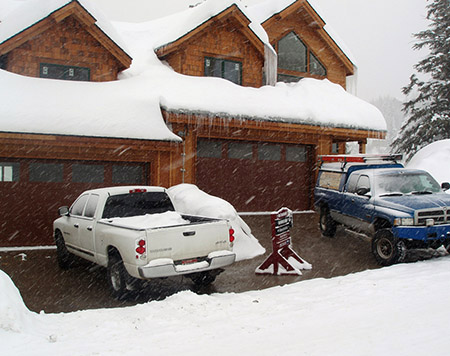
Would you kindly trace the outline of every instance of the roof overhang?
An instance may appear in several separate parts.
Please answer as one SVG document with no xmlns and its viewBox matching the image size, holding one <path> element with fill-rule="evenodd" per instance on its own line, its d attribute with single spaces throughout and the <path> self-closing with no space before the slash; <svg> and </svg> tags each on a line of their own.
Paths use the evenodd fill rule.
<svg viewBox="0 0 450 356">
<path fill-rule="evenodd" d="M 328 33 L 324 28 L 326 24 L 325 22 L 310 4 L 307 0 L 297 0 L 286 8 L 273 15 L 262 23 L 264 29 L 270 28 L 273 24 L 277 22 L 293 15 L 301 16 L 309 25 L 314 28 L 322 39 L 333 51 L 342 63 L 346 71 L 346 75 L 353 75 L 355 71 L 353 63 L 345 53 Z"/>
<path fill-rule="evenodd" d="M 56 24 L 61 22 L 70 16 L 74 17 L 83 25 L 84 29 L 98 41 L 104 48 L 108 50 L 111 54 L 120 64 L 120 71 L 129 68 L 133 59 L 104 32 L 96 25 L 97 20 L 76 0 L 74 0 L 58 9 L 57 9 L 44 18 L 17 33 L 0 44 L 0 55 L 3 55 L 11 51 L 44 32 Z"/>
<path fill-rule="evenodd" d="M 251 22 L 243 12 L 239 8 L 235 3 L 218 14 L 212 17 L 200 24 L 189 32 L 169 43 L 159 46 L 155 51 L 158 57 L 162 58 L 176 51 L 185 43 L 209 28 L 209 27 L 216 26 L 227 21 L 231 21 L 252 44 L 263 57 L 264 55 L 264 44 L 257 35 L 253 32 L 249 26 Z"/>
</svg>

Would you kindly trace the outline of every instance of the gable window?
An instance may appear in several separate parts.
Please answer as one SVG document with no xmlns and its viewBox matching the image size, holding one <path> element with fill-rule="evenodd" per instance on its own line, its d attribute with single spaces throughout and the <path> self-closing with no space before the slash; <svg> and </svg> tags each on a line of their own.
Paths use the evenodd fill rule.
<svg viewBox="0 0 450 356">
<path fill-rule="evenodd" d="M 237 61 L 228 60 L 210 57 L 205 57 L 204 66 L 204 70 L 205 76 L 216 77 L 227 79 L 236 84 L 241 85 L 242 81 L 242 63 Z"/>
<path fill-rule="evenodd" d="M 276 43 L 276 47 L 278 55 L 278 81 L 287 82 L 294 82 L 298 81 L 304 77 L 310 75 L 324 77 L 327 75 L 326 68 L 312 52 L 296 33 L 290 32 Z"/>
<path fill-rule="evenodd" d="M 43 78 L 80 81 L 90 81 L 90 69 L 88 68 L 62 65 L 45 63 L 40 63 L 40 77 Z"/>
</svg>

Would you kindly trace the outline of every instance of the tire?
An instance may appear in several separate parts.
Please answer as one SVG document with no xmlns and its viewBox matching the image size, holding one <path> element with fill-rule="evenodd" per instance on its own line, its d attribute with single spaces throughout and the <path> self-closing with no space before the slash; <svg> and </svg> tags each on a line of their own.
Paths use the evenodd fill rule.
<svg viewBox="0 0 450 356">
<path fill-rule="evenodd" d="M 60 268 L 64 270 L 66 270 L 70 268 L 74 265 L 74 256 L 68 251 L 63 238 L 62 233 L 58 230 L 57 230 L 54 237 L 56 246 L 57 261 Z"/>
<path fill-rule="evenodd" d="M 445 241 L 445 244 L 444 242 L 443 246 L 447 252 L 448 253 L 450 254 L 450 241 Z"/>
<path fill-rule="evenodd" d="M 128 273 L 125 268 L 120 254 L 115 250 L 109 257 L 107 269 L 107 277 L 113 297 L 119 300 L 125 300 L 129 293 L 127 286 Z"/>
<path fill-rule="evenodd" d="M 328 208 L 322 208 L 320 211 L 320 216 L 319 225 L 322 235 L 326 237 L 330 237 L 331 238 L 335 236 L 336 232 L 336 223 L 332 218 L 331 216 Z"/>
<path fill-rule="evenodd" d="M 401 241 L 394 237 L 390 229 L 381 229 L 376 232 L 372 240 L 372 252 L 374 256 L 378 263 L 383 266 L 387 266 L 395 264 L 399 262 L 403 261 L 406 253 L 406 247 L 403 241 Z"/>
<path fill-rule="evenodd" d="M 189 276 L 194 283 L 197 287 L 205 287 L 211 284 L 215 281 L 217 274 L 211 273 L 210 271 L 206 271 L 206 272 L 195 273 L 190 275 Z"/>
</svg>

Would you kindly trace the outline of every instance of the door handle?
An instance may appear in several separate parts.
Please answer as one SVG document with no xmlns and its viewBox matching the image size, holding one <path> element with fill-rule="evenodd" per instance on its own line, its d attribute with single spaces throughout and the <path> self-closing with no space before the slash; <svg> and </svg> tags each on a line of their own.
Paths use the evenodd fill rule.
<svg viewBox="0 0 450 356">
<path fill-rule="evenodd" d="M 182 233 L 184 234 L 182 235 L 187 236 L 193 236 L 197 233 L 194 231 L 186 231 Z"/>
<path fill-rule="evenodd" d="M 79 224 L 74 224 L 75 229 L 76 228 L 79 228 Z"/>
<path fill-rule="evenodd" d="M 91 226 L 87 227 L 88 232 L 89 231 L 92 231 L 94 229 L 92 228 L 94 227 Z"/>
</svg>

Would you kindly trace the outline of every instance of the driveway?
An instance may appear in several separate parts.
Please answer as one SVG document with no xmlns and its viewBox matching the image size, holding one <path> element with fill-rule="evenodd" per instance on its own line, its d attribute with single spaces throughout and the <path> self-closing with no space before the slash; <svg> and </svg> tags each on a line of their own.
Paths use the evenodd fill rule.
<svg viewBox="0 0 450 356">
<path fill-rule="evenodd" d="M 59 269 L 56 260 L 55 250 L 33 250 L 6 252 L 0 252 L 0 268 L 10 276 L 20 291 L 25 303 L 30 310 L 37 312 L 43 310 L 47 313 L 66 312 L 87 309 L 126 306 L 153 300 L 161 300 L 180 291 L 189 290 L 199 293 L 236 293 L 273 287 L 315 278 L 329 278 L 370 269 L 380 268 L 371 253 L 369 240 L 364 236 L 339 228 L 336 237 L 332 239 L 322 237 L 318 228 L 318 215 L 312 212 L 294 214 L 294 225 L 291 231 L 293 250 L 312 265 L 312 270 L 303 271 L 303 276 L 287 276 L 257 275 L 253 272 L 271 252 L 271 228 L 269 215 L 243 216 L 253 233 L 267 250 L 266 254 L 250 260 L 238 262 L 226 269 L 216 280 L 212 286 L 199 290 L 195 288 L 190 279 L 181 277 L 150 281 L 141 292 L 125 302 L 114 300 L 109 293 L 105 269 L 81 260 L 71 269 L 64 272 Z M 407 253 L 407 262 L 438 256 L 440 254 L 432 250 L 422 250 Z"/>
</svg>

